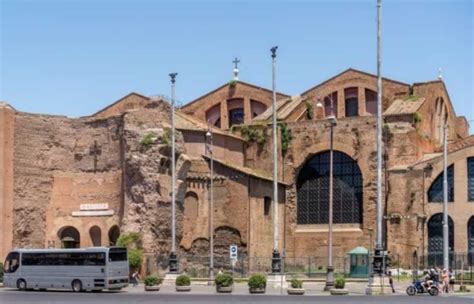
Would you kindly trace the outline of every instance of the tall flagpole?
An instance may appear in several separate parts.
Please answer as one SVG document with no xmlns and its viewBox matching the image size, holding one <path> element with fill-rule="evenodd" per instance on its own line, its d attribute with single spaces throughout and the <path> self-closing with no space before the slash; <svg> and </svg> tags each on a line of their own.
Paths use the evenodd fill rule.
<svg viewBox="0 0 474 304">
<path fill-rule="evenodd" d="M 176 249 L 176 175 L 176 171 L 175 138 L 175 84 L 177 73 L 170 73 L 169 75 L 171 79 L 171 122 L 172 126 L 171 135 L 171 148 L 172 160 L 171 162 L 172 180 L 171 190 L 172 196 L 171 208 L 172 212 L 172 228 L 171 226 L 172 234 L 172 246 L 170 255 L 169 260 L 169 273 L 175 273 L 178 271 L 178 267 Z"/>
<path fill-rule="evenodd" d="M 276 46 L 271 48 L 272 56 L 272 90 L 273 94 L 272 103 L 273 111 L 272 120 L 273 142 L 273 242 L 272 265 L 272 273 L 277 274 L 281 272 L 281 260 L 280 255 L 278 249 L 278 174 L 277 167 L 278 163 L 277 134 L 277 122 L 276 99 L 276 51 L 278 47 Z"/>
<path fill-rule="evenodd" d="M 443 148 L 443 168 L 444 166 L 443 175 L 443 265 L 444 269 L 449 270 L 449 238 L 448 201 L 448 175 L 447 171 L 448 155 L 447 150 L 448 136 L 447 132 L 448 128 L 447 120 L 444 125 Z"/>
</svg>

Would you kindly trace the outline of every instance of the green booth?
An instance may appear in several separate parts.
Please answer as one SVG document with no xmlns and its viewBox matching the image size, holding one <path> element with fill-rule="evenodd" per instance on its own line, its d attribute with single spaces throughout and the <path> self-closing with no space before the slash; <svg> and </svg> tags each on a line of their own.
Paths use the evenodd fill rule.
<svg viewBox="0 0 474 304">
<path fill-rule="evenodd" d="M 350 257 L 350 276 L 356 278 L 367 278 L 369 270 L 369 254 L 368 250 L 364 247 L 356 247 L 348 253 Z"/>
</svg>

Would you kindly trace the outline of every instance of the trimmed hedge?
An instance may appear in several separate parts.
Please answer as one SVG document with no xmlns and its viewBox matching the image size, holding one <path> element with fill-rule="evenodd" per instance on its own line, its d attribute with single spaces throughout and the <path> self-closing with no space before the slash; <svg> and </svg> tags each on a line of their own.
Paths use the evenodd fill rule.
<svg viewBox="0 0 474 304">
<path fill-rule="evenodd" d="M 178 276 L 176 279 L 176 286 L 190 286 L 191 284 L 191 278 L 187 275 L 183 275 L 185 274 Z"/>
<path fill-rule="evenodd" d="M 233 285 L 233 278 L 231 274 L 225 273 L 219 273 L 221 274 L 217 274 L 215 278 L 215 282 L 216 286 L 221 287 L 229 287 Z"/>
<path fill-rule="evenodd" d="M 267 281 L 266 276 L 260 273 L 255 273 L 250 277 L 248 282 L 248 286 L 253 289 L 261 289 L 266 288 L 266 283 Z"/>
<path fill-rule="evenodd" d="M 144 284 L 147 286 L 155 286 L 161 284 L 162 280 L 162 279 L 156 276 L 151 275 L 144 278 Z"/>
</svg>

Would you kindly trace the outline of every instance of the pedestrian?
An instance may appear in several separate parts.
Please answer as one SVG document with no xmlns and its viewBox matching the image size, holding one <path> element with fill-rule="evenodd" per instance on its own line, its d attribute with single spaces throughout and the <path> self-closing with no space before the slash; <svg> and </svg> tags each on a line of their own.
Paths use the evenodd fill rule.
<svg viewBox="0 0 474 304">
<path fill-rule="evenodd" d="M 135 270 L 132 275 L 132 282 L 133 286 L 138 286 L 139 281 L 137 281 L 141 278 L 140 277 L 138 270 Z"/>
<path fill-rule="evenodd" d="M 452 292 L 454 292 L 455 280 L 455 273 L 451 267 L 449 270 L 449 290 Z"/>
<path fill-rule="evenodd" d="M 442 288 L 443 292 L 448 293 L 449 293 L 449 276 L 448 271 L 445 267 L 442 272 L 441 278 L 442 280 Z"/>
<path fill-rule="evenodd" d="M 392 273 L 390 270 L 388 273 L 390 287 L 392 288 L 392 293 L 395 293 L 396 292 L 394 288 L 394 284 L 393 280 Z"/>
</svg>

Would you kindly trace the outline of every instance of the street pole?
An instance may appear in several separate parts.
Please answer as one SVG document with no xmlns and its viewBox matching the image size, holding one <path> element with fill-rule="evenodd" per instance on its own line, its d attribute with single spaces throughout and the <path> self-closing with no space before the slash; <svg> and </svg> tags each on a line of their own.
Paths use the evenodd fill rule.
<svg viewBox="0 0 474 304">
<path fill-rule="evenodd" d="M 209 284 L 211 286 L 214 279 L 214 239 L 213 232 L 214 234 L 213 221 L 214 202 L 213 191 L 213 182 L 214 180 L 213 175 L 214 171 L 213 148 L 213 136 L 211 128 L 208 120 L 208 130 L 205 136 L 209 139 L 208 148 L 210 159 L 210 172 L 209 195 L 209 245 L 210 262 L 209 271 Z"/>
<path fill-rule="evenodd" d="M 448 179 L 447 166 L 448 156 L 447 152 L 448 134 L 447 136 L 448 128 L 447 120 L 444 125 L 443 152 L 443 165 L 444 169 L 443 174 L 443 266 L 445 270 L 449 269 L 449 228 L 448 223 L 449 225 L 448 218 Z"/>
<path fill-rule="evenodd" d="M 382 125 L 383 122 L 382 117 L 383 104 L 382 103 L 382 82 L 381 69 L 382 65 L 381 50 L 381 8 L 382 0 L 377 0 L 377 130 L 376 134 L 377 138 L 377 175 L 376 218 L 376 237 L 375 252 L 380 254 L 383 250 L 382 241 L 382 203 L 383 198 L 382 193 L 382 166 L 383 158 Z"/>
<path fill-rule="evenodd" d="M 278 249 L 278 177 L 277 164 L 278 160 L 277 139 L 277 122 L 276 99 L 276 51 L 278 47 L 276 46 L 271 48 L 272 66 L 272 99 L 273 115 L 272 120 L 273 142 L 273 239 L 272 268 L 272 274 L 279 274 L 281 271 L 281 260 L 280 255 Z"/>
<path fill-rule="evenodd" d="M 171 122 L 172 126 L 171 135 L 171 148 L 172 159 L 171 163 L 172 179 L 171 191 L 172 195 L 171 209 L 172 225 L 171 229 L 172 231 L 172 247 L 171 252 L 169 258 L 169 273 L 178 273 L 178 266 L 176 250 L 176 212 L 175 208 L 176 202 L 176 172 L 175 164 L 176 160 L 175 149 L 175 84 L 177 73 L 170 73 L 169 75 L 171 79 Z"/>
<path fill-rule="evenodd" d="M 330 123 L 330 141 L 329 174 L 329 208 L 328 223 L 329 221 L 328 230 L 328 258 L 327 273 L 326 282 L 324 290 L 328 291 L 334 287 L 334 279 L 333 256 L 333 146 L 334 128 L 336 124 L 336 118 L 334 115 L 334 108 L 332 96 L 330 96 L 331 108 L 331 114 L 328 118 Z"/>
</svg>

